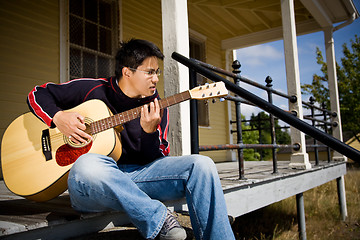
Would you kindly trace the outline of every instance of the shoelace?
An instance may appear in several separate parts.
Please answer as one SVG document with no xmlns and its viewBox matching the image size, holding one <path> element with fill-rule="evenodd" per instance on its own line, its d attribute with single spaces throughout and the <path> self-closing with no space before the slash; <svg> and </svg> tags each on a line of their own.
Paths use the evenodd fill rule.
<svg viewBox="0 0 360 240">
<path fill-rule="evenodd" d="M 176 219 L 170 212 L 169 210 L 167 213 L 167 214 L 164 224 L 161 230 L 161 233 L 164 234 L 165 234 L 172 229 L 176 227 L 181 227 L 181 226 Z"/>
</svg>

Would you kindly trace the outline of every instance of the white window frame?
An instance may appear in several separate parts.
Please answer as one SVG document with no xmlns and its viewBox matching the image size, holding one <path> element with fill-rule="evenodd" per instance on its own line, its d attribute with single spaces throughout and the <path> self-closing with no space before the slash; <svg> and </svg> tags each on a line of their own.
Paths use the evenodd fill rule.
<svg viewBox="0 0 360 240">
<path fill-rule="evenodd" d="M 59 82 L 62 83 L 66 82 L 70 80 L 70 58 L 69 25 L 69 0 L 59 0 L 59 19 L 60 23 L 59 28 L 59 67 L 60 71 Z M 112 44 L 116 44 L 122 40 L 122 0 L 108 0 L 114 2 L 118 7 L 118 12 L 114 15 L 117 19 L 117 25 L 115 35 L 112 41 L 116 42 Z M 100 76 L 103 77 L 109 77 L 107 76 Z M 118 47 L 117 45 L 113 47 Z"/>
<path fill-rule="evenodd" d="M 201 55 L 203 55 L 203 59 L 198 59 L 201 61 L 207 62 L 206 61 L 206 43 L 207 37 L 191 29 L 189 29 L 189 41 L 191 41 L 202 46 L 203 48 L 201 51 Z M 203 104 L 206 109 L 205 110 L 205 116 L 202 116 L 206 118 L 205 121 L 208 124 L 202 124 L 200 120 L 199 123 L 199 127 L 204 128 L 210 128 L 210 110 L 208 104 L 207 106 L 207 101 L 203 100 L 199 100 L 198 103 L 198 110 L 201 103 L 202 104 Z"/>
</svg>

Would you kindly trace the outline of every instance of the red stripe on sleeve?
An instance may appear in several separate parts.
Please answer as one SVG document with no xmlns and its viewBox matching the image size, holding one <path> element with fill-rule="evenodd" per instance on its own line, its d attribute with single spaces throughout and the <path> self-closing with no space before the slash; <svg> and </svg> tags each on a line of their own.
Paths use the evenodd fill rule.
<svg viewBox="0 0 360 240">
<path fill-rule="evenodd" d="M 37 87 L 39 86 L 37 86 L 29 93 L 28 97 L 29 103 L 35 114 L 41 119 L 50 127 L 51 125 L 52 119 L 41 107 L 37 102 L 36 99 L 35 94 L 37 91 Z M 44 84 L 39 87 L 46 88 L 48 84 L 48 83 Z"/>
</svg>

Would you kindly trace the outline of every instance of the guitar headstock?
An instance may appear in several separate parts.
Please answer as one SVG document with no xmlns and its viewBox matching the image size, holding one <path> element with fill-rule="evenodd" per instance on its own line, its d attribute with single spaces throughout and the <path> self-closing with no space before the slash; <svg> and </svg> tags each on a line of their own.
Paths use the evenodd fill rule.
<svg viewBox="0 0 360 240">
<path fill-rule="evenodd" d="M 222 82 L 215 82 L 217 83 L 213 83 L 200 86 L 194 88 L 190 90 L 190 94 L 192 99 L 203 100 L 212 98 L 221 97 L 228 95 L 228 91 L 226 88 L 224 83 Z"/>
</svg>

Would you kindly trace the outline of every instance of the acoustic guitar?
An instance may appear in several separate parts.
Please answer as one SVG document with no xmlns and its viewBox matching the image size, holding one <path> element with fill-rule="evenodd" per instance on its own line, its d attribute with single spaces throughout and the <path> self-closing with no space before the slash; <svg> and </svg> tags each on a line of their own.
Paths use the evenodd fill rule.
<svg viewBox="0 0 360 240">
<path fill-rule="evenodd" d="M 70 169 L 78 157 L 86 153 L 96 153 L 112 157 L 116 161 L 120 158 L 122 150 L 119 131 L 115 130 L 125 123 L 140 117 L 141 107 L 136 108 L 120 113 L 113 115 L 105 104 L 100 100 L 89 100 L 73 108 L 65 111 L 76 112 L 85 117 L 86 132 L 92 136 L 93 140 L 82 144 L 76 144 L 64 135 L 56 128 L 50 128 L 36 117 L 33 113 L 29 112 L 22 115 L 14 120 L 9 126 L 4 133 L 1 147 L 1 161 L 4 181 L 9 190 L 18 195 L 34 201 L 46 201 L 56 197 L 67 190 L 67 178 Z M 159 105 L 163 108 L 191 99 L 207 99 L 225 96 L 228 92 L 223 82 L 219 82 L 201 86 L 160 100 Z"/>
</svg>

